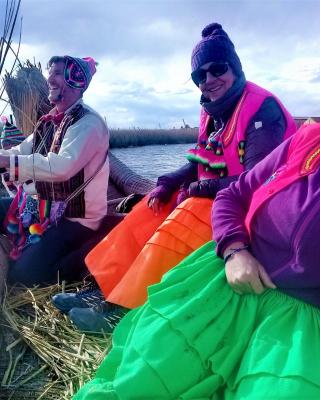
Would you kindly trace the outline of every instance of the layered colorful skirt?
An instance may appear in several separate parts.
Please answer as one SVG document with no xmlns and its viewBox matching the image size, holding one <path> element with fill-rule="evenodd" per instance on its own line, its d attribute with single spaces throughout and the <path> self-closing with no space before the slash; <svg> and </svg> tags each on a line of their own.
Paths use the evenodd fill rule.
<svg viewBox="0 0 320 400">
<path fill-rule="evenodd" d="M 95 378 L 79 391 L 73 400 L 106 400 L 110 399 L 133 400 L 164 400 L 168 399 L 199 400 L 248 400 L 283 399 L 298 400 L 320 399 L 320 310 L 275 290 L 267 290 L 261 295 L 237 295 L 226 283 L 223 261 L 216 256 L 213 242 L 209 242 L 165 275 L 161 283 L 150 287 L 148 291 L 148 300 L 143 306 L 128 313 L 115 330 L 113 348 L 98 370 Z"/>
<path fill-rule="evenodd" d="M 212 239 L 211 212 L 213 200 L 205 198 L 189 198 L 179 205 L 173 210 L 175 202 L 175 196 L 171 202 L 165 206 L 159 215 L 155 216 L 152 210 L 147 207 L 147 199 L 143 200 L 126 216 L 124 220 L 109 233 L 87 256 L 85 261 L 90 271 L 99 285 L 105 297 L 109 302 L 121 305 L 127 308 L 134 308 L 143 304 L 147 298 L 147 287 L 160 281 L 163 275 L 187 256 L 207 242 Z"/>
</svg>

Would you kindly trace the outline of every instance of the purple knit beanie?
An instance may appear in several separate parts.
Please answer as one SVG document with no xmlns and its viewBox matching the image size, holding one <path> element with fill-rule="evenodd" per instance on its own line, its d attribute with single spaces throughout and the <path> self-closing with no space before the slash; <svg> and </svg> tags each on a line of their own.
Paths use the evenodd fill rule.
<svg viewBox="0 0 320 400">
<path fill-rule="evenodd" d="M 239 77 L 243 74 L 241 62 L 235 50 L 234 45 L 227 34 L 219 23 L 211 23 L 202 30 L 202 40 L 193 48 L 191 59 L 191 63 L 192 71 L 194 71 L 203 65 L 209 62 L 226 62 L 231 66 L 233 73 Z"/>
</svg>

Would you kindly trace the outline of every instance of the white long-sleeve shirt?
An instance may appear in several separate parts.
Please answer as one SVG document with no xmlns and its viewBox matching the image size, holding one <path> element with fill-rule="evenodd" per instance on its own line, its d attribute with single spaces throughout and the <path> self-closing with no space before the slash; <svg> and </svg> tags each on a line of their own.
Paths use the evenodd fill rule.
<svg viewBox="0 0 320 400">
<path fill-rule="evenodd" d="M 63 139 L 60 149 L 58 153 L 49 152 L 46 156 L 36 153 L 32 154 L 33 134 L 29 136 L 20 144 L 8 150 L 2 150 L 1 154 L 10 155 L 10 180 L 14 181 L 15 177 L 15 156 L 18 156 L 18 182 L 22 184 L 30 180 L 34 181 L 57 182 L 67 181 L 84 167 L 84 183 L 94 175 L 101 165 L 104 159 L 106 159 L 102 167 L 94 178 L 84 189 L 85 207 L 85 218 L 68 218 L 73 221 L 77 221 L 83 225 L 95 230 L 98 229 L 100 221 L 107 214 L 107 193 L 109 173 L 109 159 L 105 157 L 109 146 L 109 134 L 106 124 L 99 114 L 98 114 L 80 100 L 65 112 L 69 113 L 71 109 L 78 104 L 82 104 L 90 112 L 68 128 Z M 24 185 L 26 191 L 31 191 L 27 188 L 31 185 Z"/>
</svg>

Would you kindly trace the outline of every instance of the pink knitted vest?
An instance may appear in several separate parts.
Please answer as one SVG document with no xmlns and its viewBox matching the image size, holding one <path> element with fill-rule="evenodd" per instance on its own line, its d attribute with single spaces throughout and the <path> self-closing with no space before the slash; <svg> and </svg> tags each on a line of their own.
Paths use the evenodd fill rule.
<svg viewBox="0 0 320 400">
<path fill-rule="evenodd" d="M 293 134 L 296 130 L 296 126 L 292 117 L 279 100 L 273 94 L 251 82 L 247 82 L 243 93 L 231 117 L 219 138 L 224 155 L 219 155 L 210 149 L 208 151 L 208 139 L 207 130 L 210 117 L 203 108 L 201 111 L 198 141 L 196 148 L 188 151 L 187 158 L 191 161 L 195 161 L 199 163 L 198 170 L 198 178 L 202 179 L 217 178 L 216 169 L 227 167 L 229 176 L 239 175 L 244 169 L 241 159 L 243 155 L 243 149 L 241 145 L 244 143 L 245 139 L 246 130 L 252 118 L 257 112 L 266 98 L 269 97 L 274 97 L 284 113 L 286 120 L 286 130 L 284 136 L 284 140 Z"/>
</svg>

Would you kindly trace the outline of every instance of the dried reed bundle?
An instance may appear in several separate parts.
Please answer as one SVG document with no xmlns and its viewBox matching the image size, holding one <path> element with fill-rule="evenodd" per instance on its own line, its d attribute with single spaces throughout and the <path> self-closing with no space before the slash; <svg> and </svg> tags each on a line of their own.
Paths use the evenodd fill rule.
<svg viewBox="0 0 320 400">
<path fill-rule="evenodd" d="M 133 171 L 129 168 L 116 157 L 111 153 L 109 153 L 110 163 L 110 176 L 112 181 L 121 192 L 126 196 L 132 193 L 145 194 L 154 188 L 155 184 L 150 180 L 139 175 Z"/>
<path fill-rule="evenodd" d="M 4 84 L 9 100 L 18 128 L 27 136 L 32 132 L 37 121 L 42 115 L 47 113 L 51 108 L 48 98 L 48 88 L 46 80 L 43 76 L 40 63 L 37 65 L 33 64 L 28 60 L 25 65 L 18 67 L 14 76 L 11 74 L 7 73 L 4 78 Z"/>
<path fill-rule="evenodd" d="M 197 141 L 198 132 L 198 128 L 164 129 L 141 129 L 110 129 L 110 147 L 115 148 L 135 146 L 141 146 L 157 144 L 171 144 L 194 143 Z"/>
<path fill-rule="evenodd" d="M 32 399 L 70 399 L 85 382 L 90 378 L 109 350 L 111 342 L 110 337 L 98 337 L 85 335 L 75 330 L 66 316 L 59 313 L 52 305 L 50 299 L 56 293 L 62 291 L 61 286 L 55 285 L 47 288 L 23 289 L 14 288 L 5 297 L 2 310 L 5 323 L 16 333 L 16 338 L 7 346 L 6 350 L 13 352 L 2 380 L 2 386 L 16 392 L 24 387 L 28 383 L 33 382 L 33 388 L 37 381 L 38 394 Z M 40 358 L 40 366 L 31 370 L 29 374 L 24 374 L 23 379 L 17 380 L 15 369 L 24 356 L 25 348 L 21 348 L 21 340 Z M 43 385 L 43 373 L 46 378 Z M 67 289 L 74 289 L 73 285 Z M 13 351 L 17 349 L 14 356 Z"/>
</svg>

